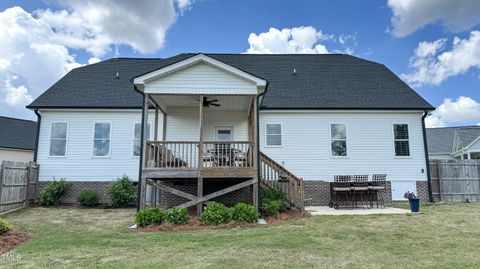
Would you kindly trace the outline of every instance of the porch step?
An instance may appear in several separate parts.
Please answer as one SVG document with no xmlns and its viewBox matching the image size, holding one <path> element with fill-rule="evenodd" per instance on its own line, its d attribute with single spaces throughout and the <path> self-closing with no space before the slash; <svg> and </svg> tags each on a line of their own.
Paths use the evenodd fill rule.
<svg viewBox="0 0 480 269">
<path fill-rule="evenodd" d="M 262 152 L 260 152 L 260 164 L 261 184 L 268 187 L 275 188 L 283 192 L 286 198 L 290 205 L 298 209 L 303 212 L 304 210 L 304 186 L 303 179 L 297 177 L 289 171 L 284 167 L 276 162 L 268 156 Z"/>
</svg>

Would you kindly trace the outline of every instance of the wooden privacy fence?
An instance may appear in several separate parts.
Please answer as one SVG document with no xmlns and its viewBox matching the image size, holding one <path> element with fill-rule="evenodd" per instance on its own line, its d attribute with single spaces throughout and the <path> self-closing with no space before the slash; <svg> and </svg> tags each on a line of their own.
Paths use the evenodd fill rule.
<svg viewBox="0 0 480 269">
<path fill-rule="evenodd" d="M 28 206 L 30 202 L 35 196 L 35 187 L 38 177 L 38 172 L 39 166 L 33 162 L 21 162 L 3 161 L 0 168 L 0 214 L 8 212 Z"/>
<path fill-rule="evenodd" d="M 430 160 L 430 167 L 432 191 L 435 201 L 464 201 L 468 199 L 470 201 L 480 201 L 480 160 Z"/>
</svg>

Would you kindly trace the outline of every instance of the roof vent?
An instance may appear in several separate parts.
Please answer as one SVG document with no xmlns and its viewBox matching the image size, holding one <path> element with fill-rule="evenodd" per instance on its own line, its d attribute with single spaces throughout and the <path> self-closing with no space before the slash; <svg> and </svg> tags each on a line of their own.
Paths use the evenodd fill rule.
<svg viewBox="0 0 480 269">
<path fill-rule="evenodd" d="M 119 72 L 116 72 L 116 79 L 119 79 Z"/>
<path fill-rule="evenodd" d="M 297 73 L 295 67 L 293 70 L 293 75 L 296 75 Z"/>
</svg>

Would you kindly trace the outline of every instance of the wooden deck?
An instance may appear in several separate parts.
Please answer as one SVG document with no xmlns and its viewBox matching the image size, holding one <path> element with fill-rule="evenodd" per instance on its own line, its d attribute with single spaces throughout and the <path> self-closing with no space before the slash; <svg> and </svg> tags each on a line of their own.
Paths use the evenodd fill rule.
<svg viewBox="0 0 480 269">
<path fill-rule="evenodd" d="M 145 165 L 143 172 L 144 177 L 151 178 L 196 178 L 200 176 L 210 178 L 247 178 L 256 176 L 256 165 L 253 142 L 245 141 L 220 142 L 218 141 L 208 142 L 180 141 L 158 141 L 154 142 L 147 142 Z"/>
</svg>

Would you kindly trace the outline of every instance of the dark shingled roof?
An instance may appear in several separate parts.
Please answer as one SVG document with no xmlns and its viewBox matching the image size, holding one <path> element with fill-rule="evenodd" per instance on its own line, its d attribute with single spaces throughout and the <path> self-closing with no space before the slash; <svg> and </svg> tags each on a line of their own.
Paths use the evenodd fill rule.
<svg viewBox="0 0 480 269">
<path fill-rule="evenodd" d="M 466 147 L 480 137 L 480 127 L 470 127 L 468 128 L 463 128 L 457 129 L 457 133 L 462 146 L 465 147 Z"/>
<path fill-rule="evenodd" d="M 426 129 L 428 148 L 429 153 L 451 153 L 452 151 L 454 136 L 455 132 L 457 132 L 459 136 L 462 145 L 465 147 L 467 146 L 480 136 L 480 127 L 476 126 L 461 126 L 457 127 L 452 127 L 430 128 Z"/>
<path fill-rule="evenodd" d="M 434 108 L 387 68 L 383 65 L 348 55 L 337 54 L 204 54 L 268 81 L 267 92 L 262 104 L 262 109 L 414 109 L 429 110 Z M 28 106 L 30 108 L 66 108 L 70 107 L 91 108 L 140 108 L 142 104 L 142 95 L 135 91 L 132 82 L 132 78 L 166 66 L 197 54 L 181 54 L 173 57 L 164 59 L 116 58 L 75 69 L 71 71 Z M 119 80 L 115 77 L 119 72 Z M 292 74 L 294 68 L 297 74 Z"/>
<path fill-rule="evenodd" d="M 32 121 L 12 118 L 4 117 L 0 116 L 0 147 L 7 148 L 19 149 L 34 150 L 36 142 L 36 122 Z"/>
</svg>

